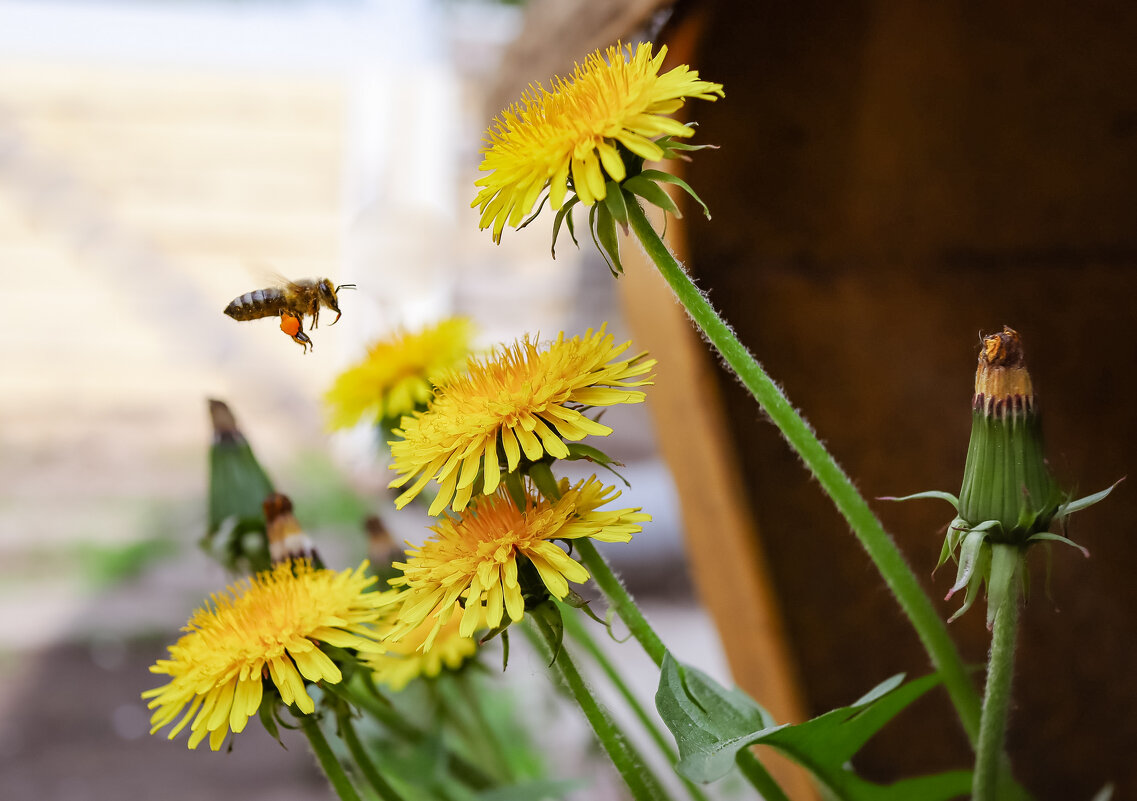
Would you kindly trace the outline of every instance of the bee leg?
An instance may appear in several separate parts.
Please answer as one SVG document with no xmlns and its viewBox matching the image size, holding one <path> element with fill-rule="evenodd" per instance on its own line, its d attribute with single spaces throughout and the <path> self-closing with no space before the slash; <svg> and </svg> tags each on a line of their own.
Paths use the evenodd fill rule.
<svg viewBox="0 0 1137 801">
<path fill-rule="evenodd" d="M 306 334 L 301 331 L 291 338 L 303 347 L 303 352 L 306 354 L 309 348 L 314 349 L 314 344 L 307 334 Z"/>
<path fill-rule="evenodd" d="M 282 331 L 291 337 L 296 344 L 301 344 L 306 354 L 310 346 L 314 349 L 314 345 L 308 335 L 303 332 L 302 327 L 301 318 L 286 311 L 282 311 L 281 316 L 280 327 Z"/>
</svg>

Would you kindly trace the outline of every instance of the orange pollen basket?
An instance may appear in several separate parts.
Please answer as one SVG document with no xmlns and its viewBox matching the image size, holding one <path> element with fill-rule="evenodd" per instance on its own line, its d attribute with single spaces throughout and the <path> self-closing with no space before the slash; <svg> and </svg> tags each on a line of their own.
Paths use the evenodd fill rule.
<svg viewBox="0 0 1137 801">
<path fill-rule="evenodd" d="M 294 337 L 298 334 L 301 329 L 300 319 L 292 315 L 286 313 L 281 316 L 280 328 L 284 333 Z"/>
</svg>

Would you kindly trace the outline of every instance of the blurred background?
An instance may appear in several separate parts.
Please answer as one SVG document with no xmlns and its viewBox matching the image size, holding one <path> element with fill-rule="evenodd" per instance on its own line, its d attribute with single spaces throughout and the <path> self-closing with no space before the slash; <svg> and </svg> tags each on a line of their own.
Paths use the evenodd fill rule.
<svg viewBox="0 0 1137 801">
<path fill-rule="evenodd" d="M 360 520 L 378 512 L 398 538 L 421 539 L 425 519 L 393 511 L 368 433 L 329 434 L 320 396 L 380 334 L 461 313 L 477 322 L 481 344 L 600 325 L 662 359 L 646 409 L 612 409 L 610 451 L 627 463 L 628 499 L 655 517 L 633 544 L 610 552 L 676 654 L 724 681 L 733 679 L 786 721 L 850 702 L 895 671 L 925 672 L 927 659 L 870 564 L 805 472 L 634 257 L 616 288 L 598 255 L 563 244 L 552 262 L 543 224 L 491 241 L 470 208 L 482 134 L 492 117 L 531 82 L 564 72 L 594 48 L 647 33 L 727 89 L 726 101 L 695 105 L 700 140 L 723 148 L 700 154 L 687 176 L 716 214 L 668 222 L 669 239 L 869 498 L 959 486 L 977 337 L 1008 323 L 1021 331 L 1045 411 L 1054 467 L 1064 482 L 1091 493 L 1127 473 L 1137 441 L 1134 417 L 1137 113 L 1137 13 L 1122 3 L 941 5 L 932 13 L 882 1 L 797 3 L 426 0 L 0 1 L 0 267 L 5 305 L 0 382 L 0 799 L 330 798 L 301 741 L 283 751 L 254 724 L 227 756 L 149 737 L 140 691 L 155 684 L 147 670 L 201 600 L 230 579 L 195 547 L 204 530 L 209 397 L 227 400 L 265 467 L 333 562 L 358 561 L 365 549 Z M 1110 501 L 1074 519 L 1070 535 L 1093 550 L 1089 562 L 1057 555 L 1051 600 L 1037 591 L 1027 615 L 1009 746 L 1024 783 L 1042 799 L 1086 798 L 1111 779 L 1121 799 L 1137 793 L 1129 745 L 1137 735 L 1137 585 L 1129 576 L 1136 505 L 1125 484 Z M 272 273 L 358 284 L 341 295 L 342 321 L 316 330 L 307 356 L 269 321 L 235 323 L 220 312 L 233 297 L 270 283 Z M 858 766 L 879 780 L 966 764 L 967 748 L 942 698 L 932 698 L 871 744 Z M 548 704 L 542 666 L 520 654 L 509 669 L 524 702 L 548 715 L 555 776 L 590 775 L 575 799 L 619 797 L 573 719 Z M 932 504 L 874 505 L 934 597 L 943 596 L 946 577 L 929 578 L 949 514 Z M 980 613 L 952 624 L 968 660 L 981 665 L 987 640 Z M 630 647 L 618 651 L 650 697 L 656 680 Z"/>
</svg>

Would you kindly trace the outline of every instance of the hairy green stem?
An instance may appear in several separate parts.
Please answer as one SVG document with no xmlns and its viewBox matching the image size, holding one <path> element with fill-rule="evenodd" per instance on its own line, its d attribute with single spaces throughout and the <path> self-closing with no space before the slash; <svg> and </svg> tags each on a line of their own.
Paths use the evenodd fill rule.
<svg viewBox="0 0 1137 801">
<path fill-rule="evenodd" d="M 940 673 L 964 729 L 973 745 L 977 742 L 979 723 L 979 698 L 945 625 L 900 552 L 857 489 L 779 388 L 741 343 L 693 282 L 656 232 L 638 204 L 630 201 L 627 205 L 630 225 L 642 245 L 695 323 L 739 378 L 802 460 L 844 517 L 893 593 L 916 631 L 934 666 Z"/>
<path fill-rule="evenodd" d="M 338 715 L 338 722 L 340 734 L 360 771 L 382 801 L 403 801 L 403 797 L 384 779 L 372 761 L 356 731 L 349 711 L 345 710 L 343 714 Z"/>
<path fill-rule="evenodd" d="M 585 537 L 573 541 L 573 548 L 615 611 L 628 627 L 632 635 L 641 645 L 647 654 L 657 666 L 661 666 L 667 650 L 662 641 L 647 621 L 626 588 L 591 541 Z"/>
<path fill-rule="evenodd" d="M 585 649 L 627 704 L 646 731 L 660 752 L 673 767 L 677 764 L 679 758 L 671 740 L 665 735 L 656 721 L 636 696 L 615 665 L 596 641 L 582 622 L 574 609 L 561 605 L 562 613 L 566 632 Z M 697 801 L 708 801 L 707 797 L 693 782 L 681 777 L 690 796 Z"/>
<path fill-rule="evenodd" d="M 538 612 L 526 614 L 526 619 L 537 631 L 544 644 L 547 658 L 556 659 L 550 667 L 559 677 L 583 712 L 601 745 L 608 755 L 636 801 L 663 801 L 669 798 L 661 784 L 608 713 L 594 697 L 567 650 L 560 641 L 557 633 L 544 615 Z"/>
<path fill-rule="evenodd" d="M 320 765 L 336 793 L 340 801 L 360 801 L 360 798 L 346 773 L 331 749 L 319 725 L 318 719 L 315 715 L 305 714 L 300 716 L 300 724 Z"/>
<path fill-rule="evenodd" d="M 993 801 L 997 796 L 1000 766 L 1008 770 L 1003 757 L 1003 748 L 1014 670 L 1014 657 L 1019 615 L 1018 593 L 1013 589 L 1007 594 L 994 620 L 986 683 L 973 778 L 973 801 Z"/>
</svg>

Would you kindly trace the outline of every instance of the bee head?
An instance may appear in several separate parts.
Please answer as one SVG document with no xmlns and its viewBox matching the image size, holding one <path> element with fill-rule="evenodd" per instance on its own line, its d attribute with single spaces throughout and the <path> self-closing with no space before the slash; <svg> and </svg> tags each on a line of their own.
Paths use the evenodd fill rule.
<svg viewBox="0 0 1137 801">
<path fill-rule="evenodd" d="M 338 306 L 337 292 L 342 289 L 347 288 L 353 289 L 356 288 L 356 284 L 346 284 L 338 286 L 334 286 L 330 279 L 324 278 L 318 282 L 318 290 L 321 303 L 328 308 L 337 313 L 337 316 L 332 325 L 343 315 Z"/>
</svg>

